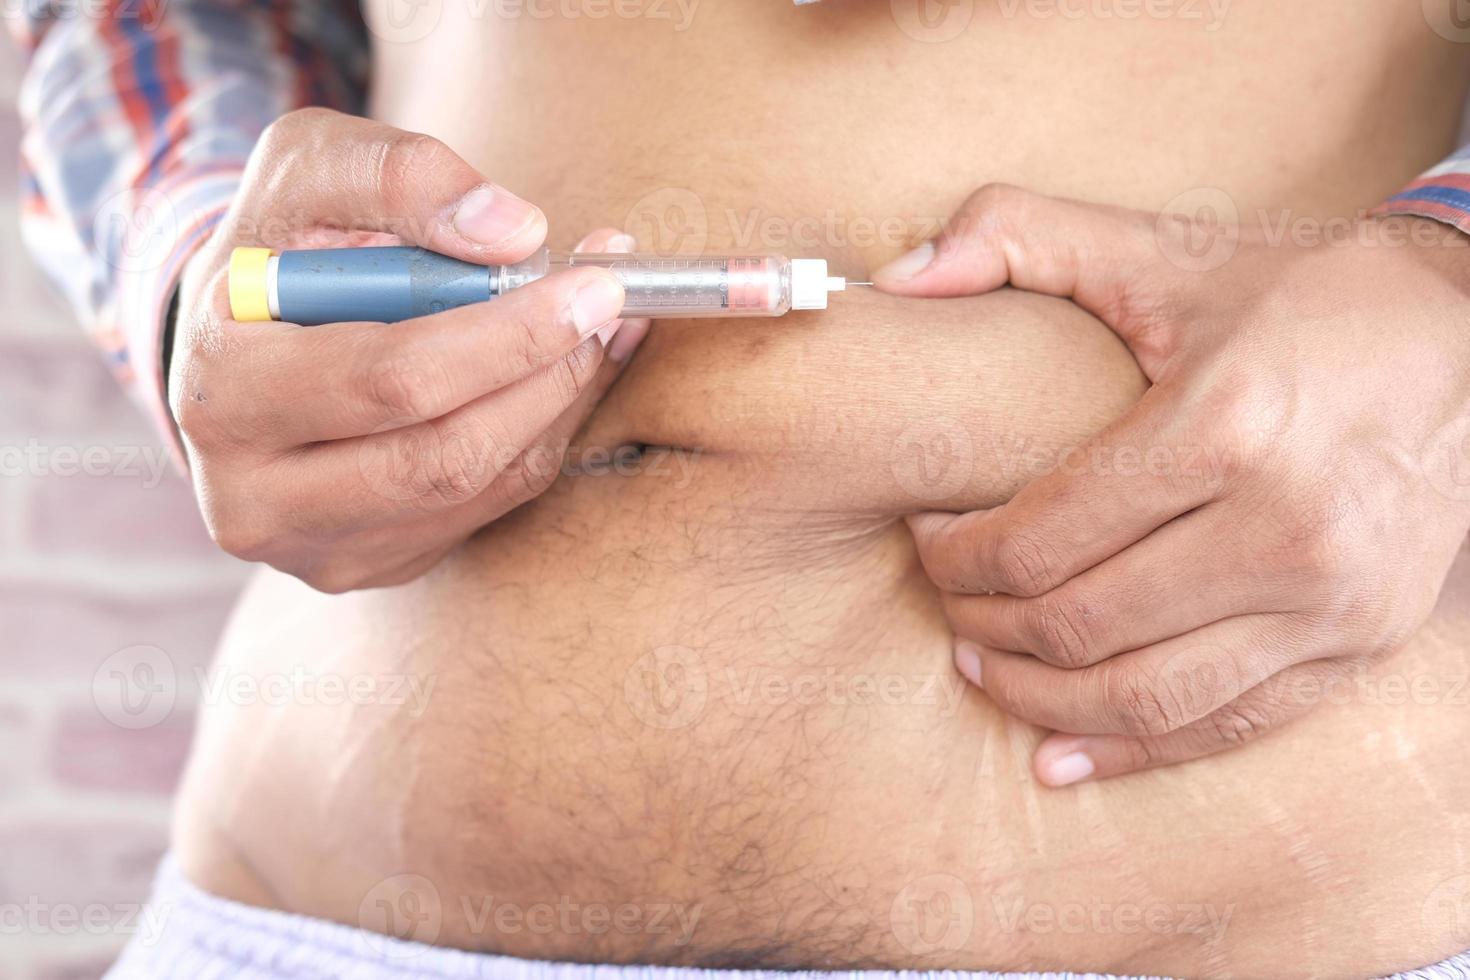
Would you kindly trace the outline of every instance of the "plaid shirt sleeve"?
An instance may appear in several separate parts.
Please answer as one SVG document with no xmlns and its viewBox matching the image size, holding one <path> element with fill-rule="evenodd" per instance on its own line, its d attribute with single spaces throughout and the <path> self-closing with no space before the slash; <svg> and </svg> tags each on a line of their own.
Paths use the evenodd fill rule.
<svg viewBox="0 0 1470 980">
<path fill-rule="evenodd" d="M 22 231 L 29 249 L 95 335 L 116 373 L 173 442 L 160 349 L 163 324 L 182 265 L 227 210 L 257 137 L 274 118 L 294 108 L 315 104 L 360 112 L 366 86 L 369 56 L 366 30 L 356 0 L 107 0 L 97 5 L 24 0 L 6 18 L 30 58 L 21 89 Z"/>
<path fill-rule="evenodd" d="M 1373 210 L 1374 215 L 1413 215 L 1434 219 L 1454 226 L 1463 232 L 1470 233 L 1470 146 L 1466 146 L 1412 183 L 1408 187 Z"/>
</svg>

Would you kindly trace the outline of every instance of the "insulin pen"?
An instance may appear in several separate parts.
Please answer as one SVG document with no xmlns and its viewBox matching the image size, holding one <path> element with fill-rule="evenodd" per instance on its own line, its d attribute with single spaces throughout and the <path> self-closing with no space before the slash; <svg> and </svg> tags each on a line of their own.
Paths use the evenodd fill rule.
<svg viewBox="0 0 1470 980">
<path fill-rule="evenodd" d="M 625 289 L 624 317 L 775 317 L 792 310 L 827 309 L 828 293 L 846 289 L 845 278 L 829 276 L 825 259 L 790 259 L 777 255 L 673 257 L 619 253 L 568 253 L 542 249 L 523 262 L 500 266 L 478 265 L 419 248 L 399 246 L 273 252 L 262 248 L 235 248 L 230 259 L 229 292 L 233 316 L 240 321 L 278 320 L 303 325 L 358 321 L 397 322 L 489 300 L 561 269 L 583 266 L 605 267 L 616 275 Z"/>
</svg>

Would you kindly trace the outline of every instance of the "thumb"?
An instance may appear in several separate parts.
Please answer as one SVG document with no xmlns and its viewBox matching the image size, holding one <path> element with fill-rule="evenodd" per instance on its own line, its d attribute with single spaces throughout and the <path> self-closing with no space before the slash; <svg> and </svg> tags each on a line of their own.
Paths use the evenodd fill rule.
<svg viewBox="0 0 1470 980">
<path fill-rule="evenodd" d="M 1153 220 L 1140 212 L 1049 197 L 1007 185 L 993 184 L 976 191 L 958 210 L 939 237 L 876 271 L 872 276 L 877 287 L 894 294 L 921 297 L 952 297 L 985 293 L 1009 284 L 1024 290 L 1070 299 L 1127 338 L 1129 325 L 1158 307 L 1148 292 L 1169 277 L 1169 267 L 1160 250 Z"/>
<path fill-rule="evenodd" d="M 273 122 L 256 146 L 237 203 L 245 227 L 316 227 L 389 233 L 405 242 L 468 261 L 486 264 L 520 261 L 533 252 L 544 239 L 548 224 L 540 209 L 491 182 L 439 139 L 325 109 L 313 108 L 294 111 Z"/>
</svg>

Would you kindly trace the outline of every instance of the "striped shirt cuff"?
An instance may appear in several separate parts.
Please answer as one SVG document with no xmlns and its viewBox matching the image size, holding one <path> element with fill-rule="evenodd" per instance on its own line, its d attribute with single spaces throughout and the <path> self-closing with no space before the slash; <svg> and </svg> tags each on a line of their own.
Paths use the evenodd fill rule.
<svg viewBox="0 0 1470 980">
<path fill-rule="evenodd" d="M 162 337 L 169 305 L 186 262 L 206 241 L 228 209 L 242 178 L 244 163 L 217 165 L 164 181 L 119 204 L 124 210 L 117 219 L 127 221 L 126 243 L 117 262 L 115 322 L 122 333 L 133 375 L 129 388 L 165 437 L 182 472 L 187 472 L 187 459 L 168 403 L 167 382 L 162 362 Z"/>
<path fill-rule="evenodd" d="M 1372 216 L 1410 215 L 1428 218 L 1448 224 L 1470 235 L 1470 159 L 1454 158 L 1428 172 L 1405 189 L 1371 211 Z"/>
</svg>

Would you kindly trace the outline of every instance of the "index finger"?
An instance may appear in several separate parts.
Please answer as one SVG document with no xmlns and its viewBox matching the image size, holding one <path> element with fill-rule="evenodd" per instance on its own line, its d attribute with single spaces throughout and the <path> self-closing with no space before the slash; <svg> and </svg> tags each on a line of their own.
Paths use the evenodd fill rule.
<svg viewBox="0 0 1470 980">
<path fill-rule="evenodd" d="M 925 513 L 908 518 L 926 572 L 941 589 L 961 594 L 1000 593 L 1023 597 L 1037 597 L 1123 550 L 1174 518 L 1211 500 L 1220 479 L 1204 450 L 1166 437 L 1167 415 L 1153 406 L 1160 401 L 1154 388 L 1126 418 L 1077 449 L 1052 470 L 1023 487 L 1011 501 L 993 509 L 962 514 Z"/>
<path fill-rule="evenodd" d="M 354 437 L 434 419 L 554 364 L 620 314 L 625 294 L 617 277 L 601 268 L 583 267 L 550 276 L 490 301 L 398 323 L 341 323 L 307 328 L 288 324 L 227 324 L 240 334 L 229 349 L 236 362 L 221 373 L 227 409 L 238 425 L 281 448 Z"/>
<path fill-rule="evenodd" d="M 1036 751 L 1032 765 L 1039 781 L 1051 787 L 1059 787 L 1086 780 L 1105 779 L 1133 772 L 1195 760 L 1243 745 L 1307 712 L 1314 704 L 1303 692 L 1318 688 L 1341 668 L 1332 660 L 1315 660 L 1285 669 L 1208 715 L 1177 730 L 1161 735 L 1079 735 L 1057 732 L 1047 738 Z"/>
</svg>

